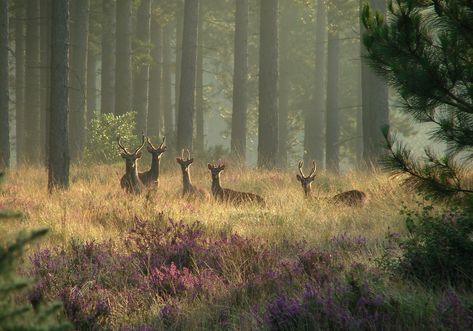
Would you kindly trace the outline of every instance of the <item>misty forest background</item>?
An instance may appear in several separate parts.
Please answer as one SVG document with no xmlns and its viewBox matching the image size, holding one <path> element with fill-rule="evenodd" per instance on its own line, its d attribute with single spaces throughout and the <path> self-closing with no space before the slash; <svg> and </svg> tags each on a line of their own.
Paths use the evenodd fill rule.
<svg viewBox="0 0 473 331">
<path fill-rule="evenodd" d="M 206 157 L 219 157 L 226 151 L 250 164 L 263 166 L 285 168 L 302 158 L 306 161 L 316 159 L 320 170 L 325 167 L 334 172 L 361 164 L 372 164 L 382 152 L 384 141 L 380 129 L 389 122 L 407 136 L 415 133 L 414 127 L 396 109 L 396 96 L 389 97 L 387 86 L 361 58 L 363 54 L 359 14 L 360 1 L 305 1 L 291 0 L 271 1 L 188 1 L 185 7 L 182 1 L 85 0 L 70 1 L 68 74 L 69 150 L 71 161 L 76 162 L 87 159 L 86 149 L 98 149 L 97 132 L 91 133 L 92 122 L 98 113 L 119 116 L 131 111 L 136 113 L 136 135 L 143 131 L 150 136 L 166 136 L 169 146 L 175 151 L 187 148 Z M 2 164 L 46 164 L 49 136 L 51 69 L 51 1 L 32 1 L 14 0 L 8 8 L 9 32 L 1 41 L 9 45 L 8 60 L 8 77 L 3 77 L 2 94 L 9 92 L 8 105 L 2 105 Z M 371 3 L 377 11 L 386 12 L 386 1 L 376 0 Z M 66 143 L 65 132 L 54 132 L 54 140 Z M 120 132 L 111 132 L 102 142 L 113 141 Z M 94 154 L 94 158 L 93 162 L 104 161 Z M 213 149 L 210 154 L 202 155 L 208 149 Z"/>
</svg>

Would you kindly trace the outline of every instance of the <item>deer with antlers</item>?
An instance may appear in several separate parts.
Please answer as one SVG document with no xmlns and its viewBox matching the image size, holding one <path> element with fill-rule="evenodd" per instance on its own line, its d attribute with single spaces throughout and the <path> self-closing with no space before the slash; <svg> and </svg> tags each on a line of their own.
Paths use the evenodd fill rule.
<svg viewBox="0 0 473 331">
<path fill-rule="evenodd" d="M 122 188 L 128 192 L 128 193 L 139 194 L 143 191 L 144 185 L 140 179 L 138 175 L 137 165 L 137 161 L 142 155 L 141 150 L 146 144 L 145 137 L 143 134 L 142 139 L 142 143 L 134 152 L 130 153 L 121 143 L 120 136 L 117 137 L 117 141 L 119 146 L 122 150 L 121 157 L 125 160 L 126 166 L 126 170 L 125 174 L 121 179 L 120 183 Z"/>
<path fill-rule="evenodd" d="M 329 199 L 332 202 L 337 203 L 341 203 L 345 204 L 349 206 L 363 206 L 366 200 L 366 195 L 364 192 L 357 190 L 351 190 L 340 193 Z M 304 191 L 306 197 L 311 197 L 311 185 L 314 180 L 316 176 L 316 163 L 314 159 L 313 166 L 309 175 L 308 176 L 304 175 L 302 168 L 303 168 L 303 161 L 300 161 L 298 166 L 299 170 L 299 174 L 296 175 L 297 179 L 301 184 Z"/>
<path fill-rule="evenodd" d="M 160 165 L 160 161 L 163 154 L 167 149 L 167 146 L 165 145 L 166 139 L 164 136 L 160 145 L 156 147 L 151 143 L 149 138 L 146 138 L 147 146 L 147 151 L 151 154 L 152 158 L 151 162 L 151 166 L 149 170 L 145 172 L 141 172 L 138 174 L 139 178 L 145 186 L 149 186 L 154 185 L 159 186 Z"/>
<path fill-rule="evenodd" d="M 235 191 L 230 189 L 222 188 L 220 184 L 220 176 L 221 172 L 225 169 L 225 165 L 221 163 L 217 164 L 212 164 L 208 163 L 208 169 L 210 170 L 212 179 L 212 194 L 217 201 L 229 202 L 237 204 L 251 202 L 260 204 L 264 204 L 264 199 L 260 196 L 256 194 L 252 193 Z"/>
<path fill-rule="evenodd" d="M 182 196 L 192 197 L 205 199 L 209 199 L 209 194 L 207 191 L 192 184 L 190 174 L 190 165 L 195 161 L 191 157 L 190 152 L 187 148 L 187 158 L 184 154 L 184 149 L 181 153 L 181 157 L 176 157 L 176 162 L 180 165 L 182 173 L 183 181 L 183 191 Z"/>
</svg>

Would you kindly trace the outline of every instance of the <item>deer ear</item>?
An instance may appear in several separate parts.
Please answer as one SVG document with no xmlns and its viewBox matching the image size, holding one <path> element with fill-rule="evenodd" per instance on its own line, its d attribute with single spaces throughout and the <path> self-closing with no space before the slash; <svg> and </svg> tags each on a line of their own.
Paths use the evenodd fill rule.
<svg viewBox="0 0 473 331">
<path fill-rule="evenodd" d="M 212 166 L 209 162 L 208 164 L 208 169 L 211 170 L 212 170 Z"/>
<path fill-rule="evenodd" d="M 222 170 L 226 169 L 225 168 L 225 165 L 221 165 L 220 168 Z"/>
<path fill-rule="evenodd" d="M 127 156 L 125 153 L 120 153 L 120 156 L 125 159 Z"/>
<path fill-rule="evenodd" d="M 180 164 L 181 163 L 181 159 L 178 157 L 176 157 L 177 164 L 178 162 Z"/>
<path fill-rule="evenodd" d="M 142 152 L 141 151 L 136 154 L 136 158 L 138 159 L 142 157 Z"/>
<path fill-rule="evenodd" d="M 152 151 L 154 150 L 150 147 L 152 146 L 147 145 L 147 151 L 150 153 L 154 152 Z"/>
<path fill-rule="evenodd" d="M 298 181 L 302 182 L 302 177 L 298 174 L 297 173 L 296 177 Z"/>
<path fill-rule="evenodd" d="M 191 164 L 192 163 L 194 162 L 194 158 L 190 158 L 192 159 L 188 160 Z"/>
</svg>

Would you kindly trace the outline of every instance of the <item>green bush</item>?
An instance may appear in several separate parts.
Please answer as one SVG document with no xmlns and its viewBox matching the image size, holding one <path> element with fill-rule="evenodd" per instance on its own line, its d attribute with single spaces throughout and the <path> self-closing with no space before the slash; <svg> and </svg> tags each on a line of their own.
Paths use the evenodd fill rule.
<svg viewBox="0 0 473 331">
<path fill-rule="evenodd" d="M 418 210 L 403 209 L 402 213 L 405 217 L 406 226 L 409 234 L 404 237 L 399 237 L 389 233 L 389 244 L 381 261 L 381 265 L 395 272 L 400 272 L 405 276 L 415 278 L 426 284 L 437 286 L 448 285 L 473 285 L 473 212 L 467 209 L 454 208 L 446 212 L 437 212 L 430 204 Z M 397 253 L 393 248 L 393 243 L 397 244 Z"/>
<path fill-rule="evenodd" d="M 135 126 L 136 112 L 129 112 L 122 115 L 116 116 L 112 114 L 95 113 L 95 118 L 91 121 L 88 133 L 87 145 L 85 152 L 85 161 L 89 163 L 112 163 L 120 160 L 118 146 L 116 140 L 117 136 L 121 137 L 124 144 L 138 144 L 135 134 Z"/>
</svg>

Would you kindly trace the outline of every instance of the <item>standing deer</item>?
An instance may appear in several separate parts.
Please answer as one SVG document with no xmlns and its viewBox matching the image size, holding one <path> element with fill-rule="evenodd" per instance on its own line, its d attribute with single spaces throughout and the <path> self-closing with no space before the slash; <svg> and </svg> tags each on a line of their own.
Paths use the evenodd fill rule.
<svg viewBox="0 0 473 331">
<path fill-rule="evenodd" d="M 160 165 L 160 160 L 163 153 L 167 150 L 167 146 L 165 144 L 166 139 L 164 136 L 162 142 L 157 148 L 150 142 L 149 138 L 146 138 L 147 146 L 147 151 L 152 155 L 151 166 L 149 171 L 139 173 L 138 175 L 140 179 L 145 186 L 150 186 L 155 184 L 157 186 L 159 185 Z"/>
<path fill-rule="evenodd" d="M 120 183 L 122 188 L 128 192 L 128 193 L 139 194 L 143 191 L 144 185 L 141 181 L 138 175 L 137 166 L 137 161 L 142 155 L 141 150 L 145 144 L 145 138 L 143 134 L 142 143 L 132 154 L 122 145 L 120 140 L 120 136 L 117 137 L 117 141 L 119 146 L 123 151 L 121 154 L 121 158 L 125 159 L 126 167 L 126 172 L 121 179 Z"/>
<path fill-rule="evenodd" d="M 190 166 L 194 160 L 190 155 L 190 152 L 187 148 L 187 158 L 185 158 L 184 151 L 183 149 L 180 157 L 176 157 L 176 161 L 181 167 L 182 174 L 183 178 L 183 191 L 182 196 L 195 197 L 206 199 L 210 198 L 209 197 L 209 193 L 205 190 L 197 187 L 192 184 L 190 174 Z"/>
<path fill-rule="evenodd" d="M 366 200 L 366 195 L 364 192 L 357 190 L 351 190 L 340 193 L 329 199 L 332 203 L 341 203 L 345 204 L 349 206 L 363 206 Z M 311 194 L 311 185 L 314 180 L 316 176 L 316 163 L 314 159 L 312 169 L 309 175 L 305 176 L 302 169 L 303 165 L 303 161 L 299 161 L 299 174 L 296 175 L 297 179 L 301 184 L 304 191 L 306 197 L 309 197 Z"/>
<path fill-rule="evenodd" d="M 229 202 L 237 204 L 242 203 L 251 202 L 260 204 L 264 204 L 264 200 L 261 196 L 252 193 L 235 191 L 230 189 L 222 188 L 220 184 L 220 173 L 225 169 L 225 165 L 223 164 L 214 165 L 209 163 L 207 168 L 210 170 L 212 179 L 212 193 L 215 199 L 219 201 Z"/>
</svg>

